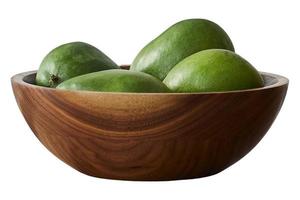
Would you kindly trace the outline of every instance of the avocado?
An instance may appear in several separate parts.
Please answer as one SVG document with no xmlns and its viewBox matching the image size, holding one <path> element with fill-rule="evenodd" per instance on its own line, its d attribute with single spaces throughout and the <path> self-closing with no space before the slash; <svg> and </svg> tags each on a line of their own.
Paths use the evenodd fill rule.
<svg viewBox="0 0 300 200">
<path fill-rule="evenodd" d="M 202 50 L 209 49 L 225 49 L 234 51 L 233 45 L 229 37 L 223 29 L 215 23 L 205 19 L 188 19 L 178 22 L 169 28 L 148 44 L 138 53 L 131 66 L 130 70 L 137 71 L 141 71 L 152 75 L 162 80 L 165 78 L 168 73 L 178 62 L 191 55 Z"/>
<path fill-rule="evenodd" d="M 161 81 L 154 77 L 148 74 L 141 72 L 135 72 L 126 70 L 118 69 L 111 69 L 113 70 L 108 70 L 97 72 L 95 72 L 75 77 L 61 83 L 57 87 L 58 89 L 77 90 L 95 91 L 110 92 L 115 92 L 152 93 L 171 92 Z"/>
<path fill-rule="evenodd" d="M 52 87 L 56 87 L 60 83 L 73 77 L 84 74 L 98 71 L 112 69 L 116 69 L 120 67 L 115 63 L 108 57 L 97 48 L 89 44 L 82 42 L 72 42 L 57 47 L 47 54 L 40 65 L 39 69 L 36 76 L 36 84 L 41 86 Z"/>
<path fill-rule="evenodd" d="M 174 92 L 209 92 L 228 91 L 248 89 L 261 87 L 264 85 L 262 77 L 256 69 L 252 65 L 239 55 L 231 51 L 220 49 L 211 49 L 207 50 L 204 50 L 194 54 L 186 58 L 173 67 L 163 82 Z"/>
</svg>

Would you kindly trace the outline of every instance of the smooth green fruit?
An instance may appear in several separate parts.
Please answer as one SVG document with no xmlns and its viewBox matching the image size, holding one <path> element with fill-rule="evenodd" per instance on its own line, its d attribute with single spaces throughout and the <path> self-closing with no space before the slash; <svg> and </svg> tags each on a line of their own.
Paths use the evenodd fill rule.
<svg viewBox="0 0 300 200">
<path fill-rule="evenodd" d="M 248 62 L 240 56 L 231 51 L 219 49 L 211 49 L 207 50 L 201 51 L 190 56 L 183 60 L 174 67 L 163 81 L 172 91 L 179 92 L 204 92 L 227 91 L 247 89 L 261 87 L 263 86 L 263 80 L 258 71 Z"/>
<path fill-rule="evenodd" d="M 203 19 L 189 19 L 176 23 L 143 48 L 136 57 L 133 62 L 130 69 L 136 71 L 141 71 L 152 75 L 162 80 L 165 78 L 168 73 L 178 62 L 191 55 L 202 50 L 209 49 L 226 49 L 234 51 L 233 45 L 229 37 L 221 27 L 210 21 Z"/>
<path fill-rule="evenodd" d="M 37 73 L 36 80 L 36 84 L 38 85 L 50 87 L 56 87 L 60 83 L 73 77 L 84 74 L 104 70 L 120 68 L 112 60 L 99 50 L 93 46 L 86 43 L 80 42 L 72 42 L 60 46 L 52 50 L 43 60 Z"/>
<path fill-rule="evenodd" d="M 154 77 L 148 74 L 140 72 L 134 72 L 126 70 L 116 69 L 118 70 L 109 70 L 91 73 L 75 77 L 64 82 L 58 85 L 57 88 L 61 89 L 78 90 L 96 91 L 111 92 L 133 92 L 150 93 L 171 92 L 161 81 Z"/>
</svg>

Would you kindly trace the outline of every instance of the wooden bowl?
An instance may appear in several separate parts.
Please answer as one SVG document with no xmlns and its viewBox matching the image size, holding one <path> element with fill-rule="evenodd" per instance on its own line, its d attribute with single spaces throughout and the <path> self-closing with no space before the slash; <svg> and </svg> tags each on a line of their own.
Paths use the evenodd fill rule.
<svg viewBox="0 0 300 200">
<path fill-rule="evenodd" d="M 208 176 L 220 172 L 240 159 L 245 155 L 258 143 L 268 130 L 280 110 L 286 94 L 289 80 L 276 74 L 262 73 L 266 85 L 262 88 L 237 91 L 202 93 L 117 93 L 61 90 L 37 86 L 34 83 L 36 72 L 32 71 L 15 75 L 12 79 L 13 90 L 19 107 L 31 129 L 44 146 L 60 159 L 77 170 L 88 175 L 112 179 L 135 180 L 169 180 L 194 178 Z"/>
</svg>

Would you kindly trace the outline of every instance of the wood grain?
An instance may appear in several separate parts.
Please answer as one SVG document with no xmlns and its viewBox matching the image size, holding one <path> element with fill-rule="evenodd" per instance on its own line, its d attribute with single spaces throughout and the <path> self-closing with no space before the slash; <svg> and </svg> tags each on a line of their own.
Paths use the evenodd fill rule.
<svg viewBox="0 0 300 200">
<path fill-rule="evenodd" d="M 287 91 L 288 82 L 286 78 L 273 74 L 263 73 L 266 84 L 263 88 L 234 92 L 175 94 L 112 93 L 58 90 L 34 85 L 35 72 L 26 72 L 12 77 L 13 90 L 20 109 L 33 132 L 46 148 L 63 161 L 79 171 L 92 176 L 114 179 L 133 180 L 168 180 L 194 178 L 208 176 L 219 172 L 236 162 L 249 152 L 261 139 L 269 129 L 280 109 Z"/>
</svg>

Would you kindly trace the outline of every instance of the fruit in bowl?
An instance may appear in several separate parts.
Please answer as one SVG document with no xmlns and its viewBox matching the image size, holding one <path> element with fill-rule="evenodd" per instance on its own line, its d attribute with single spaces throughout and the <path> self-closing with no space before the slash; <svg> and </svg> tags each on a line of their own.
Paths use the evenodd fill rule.
<svg viewBox="0 0 300 200">
<path fill-rule="evenodd" d="M 234 48 L 230 38 L 222 28 L 214 22 L 204 19 L 188 19 L 179 22 L 173 25 L 144 47 L 138 54 L 132 63 L 131 70 L 146 72 L 162 80 L 166 77 L 168 73 L 178 62 L 191 55 L 205 49 L 225 49 L 234 51 Z"/>
<path fill-rule="evenodd" d="M 64 44 L 54 49 L 46 55 L 41 64 L 36 77 L 36 82 L 38 85 L 50 87 L 56 87 L 60 83 L 73 77 L 80 75 L 97 71 L 111 69 L 115 69 L 120 68 L 114 62 L 97 48 L 89 44 L 82 42 L 73 42 L 71 43 Z"/>
<path fill-rule="evenodd" d="M 173 91 L 178 92 L 208 92 L 240 90 L 262 87 L 263 85 L 263 79 L 259 73 L 251 64 L 241 57 L 233 52 L 227 50 L 217 49 L 209 49 L 194 54 L 186 58 L 173 67 L 163 82 Z"/>
<path fill-rule="evenodd" d="M 151 92 L 155 93 L 164 92 L 168 92 L 170 91 L 167 86 L 160 81 L 154 77 L 145 73 L 140 72 L 136 72 L 125 70 L 118 70 L 108 70 L 91 73 L 84 75 L 78 76 L 63 82 L 57 86 L 58 89 L 81 90 L 95 91 L 110 92 Z"/>
<path fill-rule="evenodd" d="M 126 72 L 118 67 L 115 62 L 94 46 L 83 42 L 74 42 L 65 44 L 58 47 L 49 52 L 43 60 L 37 73 L 36 79 L 36 83 L 41 86 L 55 87 L 59 89 L 100 91 L 113 92 L 143 92 L 147 93 L 156 92 L 209 92 L 238 90 L 255 88 L 263 86 L 263 79 L 255 68 L 242 57 L 234 53 L 234 48 L 231 40 L 224 30 L 217 24 L 208 20 L 202 19 L 189 19 L 178 22 L 169 28 L 148 44 L 139 52 L 129 70 Z"/>
<path fill-rule="evenodd" d="M 138 54 L 129 70 L 122 69 L 95 47 L 81 42 L 69 43 L 53 50 L 45 57 L 38 71 L 22 73 L 12 77 L 12 87 L 19 107 L 31 129 L 44 146 L 60 159 L 79 171 L 92 176 L 114 179 L 131 180 L 172 180 L 203 177 L 215 174 L 225 169 L 243 157 L 258 143 L 268 130 L 279 112 L 287 91 L 288 79 L 279 75 L 259 72 L 246 60 L 234 52 L 233 46 L 229 37 L 221 27 L 207 20 L 191 19 L 177 23 L 151 42 Z"/>
</svg>

